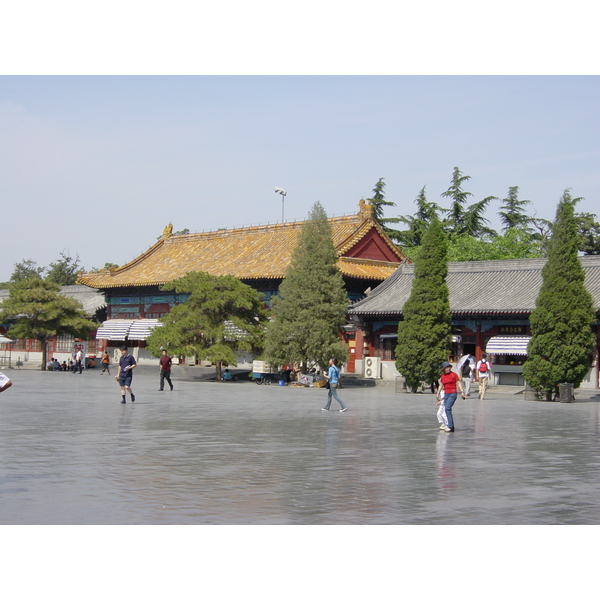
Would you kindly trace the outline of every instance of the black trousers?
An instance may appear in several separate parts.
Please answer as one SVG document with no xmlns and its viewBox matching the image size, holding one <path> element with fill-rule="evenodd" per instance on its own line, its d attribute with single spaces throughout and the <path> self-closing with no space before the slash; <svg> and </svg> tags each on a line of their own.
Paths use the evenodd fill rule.
<svg viewBox="0 0 600 600">
<path fill-rule="evenodd" d="M 170 377 L 171 373 L 170 371 L 166 371 L 161 369 L 160 374 L 160 390 L 164 390 L 164 380 L 166 379 L 169 385 L 171 390 L 173 389 L 173 385 Z"/>
</svg>

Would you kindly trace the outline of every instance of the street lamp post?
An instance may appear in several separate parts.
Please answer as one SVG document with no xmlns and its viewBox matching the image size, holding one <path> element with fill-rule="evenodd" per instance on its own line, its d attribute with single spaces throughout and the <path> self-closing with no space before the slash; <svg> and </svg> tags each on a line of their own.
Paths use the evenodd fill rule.
<svg viewBox="0 0 600 600">
<path fill-rule="evenodd" d="M 284 203 L 285 197 L 287 194 L 287 192 L 281 188 L 277 187 L 276 186 L 275 191 L 275 192 L 281 194 L 282 198 L 282 225 L 284 222 Z"/>
</svg>

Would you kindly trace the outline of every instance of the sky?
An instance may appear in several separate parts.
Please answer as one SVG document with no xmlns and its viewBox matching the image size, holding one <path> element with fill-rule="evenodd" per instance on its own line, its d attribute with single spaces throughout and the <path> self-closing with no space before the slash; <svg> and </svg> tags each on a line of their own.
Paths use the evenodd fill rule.
<svg viewBox="0 0 600 600">
<path fill-rule="evenodd" d="M 496 229 L 501 227 L 497 212 L 510 186 L 519 186 L 519 198 L 531 200 L 530 214 L 552 220 L 560 195 L 568 187 L 574 197 L 583 197 L 579 211 L 600 213 L 600 118 L 600 78 L 596 76 L 325 76 L 0 76 L 0 191 L 5 229 L 0 244 L 0 281 L 8 281 L 16 263 L 29 258 L 42 267 L 58 259 L 61 252 L 78 258 L 85 269 L 129 262 L 153 244 L 169 222 L 177 230 L 203 231 L 282 221 L 305 219 L 317 200 L 330 216 L 356 213 L 360 198 L 369 198 L 379 177 L 385 177 L 386 199 L 397 204 L 386 209 L 386 218 L 415 213 L 414 199 L 424 185 L 428 200 L 447 206 L 441 195 L 449 186 L 454 166 L 472 178 L 463 185 L 474 201 L 497 195 L 486 215 Z M 275 186 L 287 191 L 284 203 Z"/>
</svg>

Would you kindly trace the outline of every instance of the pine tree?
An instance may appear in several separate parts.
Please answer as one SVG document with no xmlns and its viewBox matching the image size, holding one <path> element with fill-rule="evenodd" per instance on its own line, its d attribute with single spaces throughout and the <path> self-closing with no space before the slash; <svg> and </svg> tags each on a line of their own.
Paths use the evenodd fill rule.
<svg viewBox="0 0 600 600">
<path fill-rule="evenodd" d="M 407 385 L 412 391 L 417 391 L 422 381 L 430 384 L 437 380 L 441 373 L 441 365 L 448 357 L 451 347 L 451 316 L 449 302 L 449 293 L 447 282 L 446 238 L 438 218 L 435 216 L 423 238 L 422 246 L 415 260 L 414 275 L 411 293 L 403 308 L 403 318 L 398 327 L 398 345 L 396 349 L 396 365 L 398 370 L 405 378 Z"/>
<path fill-rule="evenodd" d="M 339 362 L 347 361 L 347 351 L 339 336 L 340 327 L 344 325 L 348 302 L 342 276 L 337 267 L 337 254 L 333 243 L 331 227 L 322 205 L 318 201 L 313 207 L 298 236 L 298 240 L 277 297 L 273 299 L 272 309 L 273 317 L 267 329 L 265 348 L 265 357 L 273 366 L 296 362 L 301 364 L 304 369 L 315 363 L 323 367 L 327 364 L 329 358 L 337 358 Z"/>
<path fill-rule="evenodd" d="M 506 231 L 512 228 L 520 227 L 518 228 L 528 229 L 532 219 L 525 213 L 525 206 L 532 204 L 530 200 L 520 200 L 518 197 L 519 186 L 513 186 L 508 188 L 508 197 L 502 200 L 503 204 L 498 214 L 503 225 L 502 231 Z"/>
<path fill-rule="evenodd" d="M 77 301 L 61 294 L 59 284 L 33 277 L 26 279 L 19 280 L 9 286 L 9 294 L 0 307 L 0 322 L 7 322 L 11 324 L 9 332 L 11 337 L 22 339 L 35 339 L 41 343 L 42 361 L 41 370 L 46 370 L 46 342 L 55 336 L 67 334 L 86 339 L 91 331 L 97 328 L 98 324 L 88 319 L 81 304 Z"/>
<path fill-rule="evenodd" d="M 399 218 L 385 218 L 383 206 L 396 206 L 395 202 L 387 201 L 385 198 L 385 188 L 386 184 L 383 177 L 380 177 L 373 190 L 373 196 L 367 200 L 373 208 L 373 216 L 375 219 L 381 226 L 388 237 L 396 242 L 400 233 L 399 231 L 388 227 L 388 223 L 397 223 L 402 220 Z"/>
<path fill-rule="evenodd" d="M 176 306 L 164 317 L 160 319 L 164 326 L 155 328 L 147 341 L 148 348 L 155 356 L 159 356 L 163 348 L 173 354 L 209 360 L 215 364 L 217 381 L 221 381 L 221 364 L 236 365 L 236 351 L 256 351 L 262 349 L 267 314 L 261 293 L 232 276 L 216 276 L 203 272 L 191 272 L 161 287 L 162 290 L 173 290 L 180 294 L 190 294 L 184 302 Z"/>
<path fill-rule="evenodd" d="M 523 375 L 528 384 L 550 401 L 558 383 L 571 383 L 578 388 L 592 365 L 595 343 L 592 327 L 596 319 L 592 297 L 584 286 L 585 274 L 578 258 L 578 241 L 576 221 L 574 215 L 575 200 L 571 198 L 569 190 L 565 190 L 558 206 L 548 246 L 548 259 L 542 271 L 542 285 L 530 318 L 532 336 L 528 348 L 528 358 L 523 367 Z"/>
</svg>

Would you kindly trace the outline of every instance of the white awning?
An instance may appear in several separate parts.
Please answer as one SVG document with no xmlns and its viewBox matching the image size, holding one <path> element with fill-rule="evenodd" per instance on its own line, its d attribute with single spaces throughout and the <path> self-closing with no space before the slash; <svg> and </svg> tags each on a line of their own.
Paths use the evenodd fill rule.
<svg viewBox="0 0 600 600">
<path fill-rule="evenodd" d="M 162 326 L 164 325 L 156 319 L 142 319 L 134 321 L 133 322 L 128 334 L 128 339 L 133 340 L 146 340 L 149 336 L 154 328 Z"/>
<path fill-rule="evenodd" d="M 493 336 L 488 342 L 486 346 L 486 353 L 491 354 L 516 355 L 527 355 L 527 347 L 530 340 L 530 336 Z"/>
<path fill-rule="evenodd" d="M 12 340 L 0 334 L 0 343 L 14 343 L 14 340 Z"/>
<path fill-rule="evenodd" d="M 119 319 L 110 319 L 102 323 L 102 326 L 97 330 L 96 339 L 115 340 L 125 340 L 131 327 L 133 320 Z"/>
<path fill-rule="evenodd" d="M 118 341 L 127 339 L 132 340 L 146 340 L 154 328 L 163 325 L 156 319 L 139 319 L 135 320 L 125 319 L 109 319 L 103 323 L 97 331 L 96 339 L 100 339 Z"/>
</svg>

